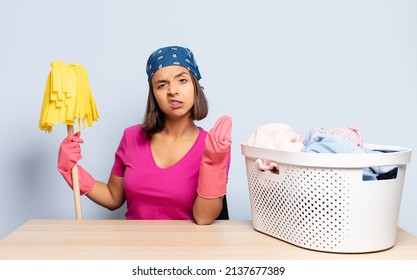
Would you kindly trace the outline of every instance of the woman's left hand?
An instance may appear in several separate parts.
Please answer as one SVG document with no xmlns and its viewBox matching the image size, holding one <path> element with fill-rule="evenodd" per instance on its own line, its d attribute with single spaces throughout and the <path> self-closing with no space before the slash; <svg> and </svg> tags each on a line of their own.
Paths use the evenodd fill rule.
<svg viewBox="0 0 417 280">
<path fill-rule="evenodd" d="M 232 124 L 232 119 L 229 115 L 224 115 L 218 119 L 214 126 L 208 133 L 205 143 L 204 155 L 214 159 L 225 154 L 229 153 L 231 144 L 232 142 L 231 138 Z"/>
<path fill-rule="evenodd" d="M 220 197 L 226 194 L 226 190 L 230 155 L 231 140 L 232 120 L 230 116 L 225 115 L 218 119 L 218 120 L 214 126 L 209 132 L 205 140 L 205 146 L 199 174 L 199 178 L 197 192 L 201 197 L 210 199 Z"/>
</svg>

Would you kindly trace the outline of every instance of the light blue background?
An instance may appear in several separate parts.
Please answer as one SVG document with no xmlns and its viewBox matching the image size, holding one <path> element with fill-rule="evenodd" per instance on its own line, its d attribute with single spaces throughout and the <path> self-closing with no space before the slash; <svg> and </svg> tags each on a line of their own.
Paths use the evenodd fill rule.
<svg viewBox="0 0 417 280">
<path fill-rule="evenodd" d="M 288 123 L 298 132 L 305 132 L 311 127 L 359 125 L 365 142 L 416 148 L 417 136 L 415 121 L 417 117 L 417 1 L 407 0 L 293 1 L 273 0 L 240 1 L 236 0 L 184 1 L 108 1 L 97 0 L 45 1 L 1 0 L 0 5 L 0 82 L 2 131 L 1 135 L 0 240 L 29 219 L 74 219 L 75 215 L 71 191 L 56 169 L 58 147 L 67 132 L 64 125 L 55 126 L 51 135 L 40 131 L 38 125 L 45 84 L 51 62 L 55 60 L 78 63 L 86 67 L 101 117 L 92 127 L 83 131 L 83 160 L 79 163 L 99 180 L 107 181 L 113 161 L 113 157 L 124 128 L 142 120 L 147 94 L 145 65 L 148 55 L 158 47 L 174 44 L 184 45 L 192 49 L 199 64 L 210 105 L 209 117 L 198 124 L 209 130 L 220 115 L 229 114 L 234 120 L 233 137 L 234 142 L 228 192 L 229 210 L 232 219 L 251 219 L 245 167 L 240 145 L 258 125 L 274 122 Z M 399 226 L 417 236 L 417 165 L 415 153 L 407 169 L 399 221 Z M 125 208 L 111 212 L 82 198 L 84 219 L 123 219 Z"/>
</svg>

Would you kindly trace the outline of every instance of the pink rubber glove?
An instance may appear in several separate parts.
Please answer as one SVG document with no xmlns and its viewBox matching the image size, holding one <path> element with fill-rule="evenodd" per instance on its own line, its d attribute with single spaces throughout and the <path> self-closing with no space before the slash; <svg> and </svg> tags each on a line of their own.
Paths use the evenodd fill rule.
<svg viewBox="0 0 417 280">
<path fill-rule="evenodd" d="M 201 197 L 210 199 L 220 197 L 226 194 L 226 189 L 228 173 L 228 169 L 230 161 L 230 147 L 232 142 L 231 140 L 232 120 L 230 116 L 223 116 L 217 120 L 217 121 L 213 128 L 209 131 L 205 141 L 205 146 L 202 160 L 200 168 L 197 192 Z"/>
<path fill-rule="evenodd" d="M 80 131 L 74 135 L 66 137 L 62 142 L 59 149 L 58 158 L 58 170 L 72 189 L 73 184 L 72 179 L 72 169 L 82 157 L 81 152 L 80 143 L 83 143 L 83 141 L 80 137 Z M 88 172 L 84 170 L 81 166 L 77 165 L 79 180 L 80 190 L 80 194 L 83 195 L 89 192 L 95 185 L 96 181 Z"/>
</svg>

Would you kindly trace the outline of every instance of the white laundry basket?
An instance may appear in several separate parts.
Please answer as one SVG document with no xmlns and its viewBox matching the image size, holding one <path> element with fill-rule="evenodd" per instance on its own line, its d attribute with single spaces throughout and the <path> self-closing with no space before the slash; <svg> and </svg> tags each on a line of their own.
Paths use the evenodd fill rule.
<svg viewBox="0 0 417 280">
<path fill-rule="evenodd" d="M 339 154 L 289 152 L 258 148 L 242 144 L 241 151 L 245 158 L 253 224 L 254 229 L 298 246 L 319 251 L 349 253 L 371 252 L 387 249 L 394 246 L 406 167 L 411 160 L 411 148 L 376 145 L 366 145 L 366 147 L 372 149 L 397 151 L 387 153 Z M 395 179 L 362 181 L 363 167 L 392 166 L 393 164 L 399 169 Z M 256 161 L 258 159 L 274 161 L 279 163 L 279 174 L 260 170 Z"/>
</svg>

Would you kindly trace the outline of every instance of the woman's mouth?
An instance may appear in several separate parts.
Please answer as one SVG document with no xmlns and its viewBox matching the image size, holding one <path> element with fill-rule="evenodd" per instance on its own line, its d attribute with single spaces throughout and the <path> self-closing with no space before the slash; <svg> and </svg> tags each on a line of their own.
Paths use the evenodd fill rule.
<svg viewBox="0 0 417 280">
<path fill-rule="evenodd" d="M 183 102 L 176 100 L 169 100 L 169 104 L 172 109 L 178 109 L 183 107 Z"/>
</svg>

